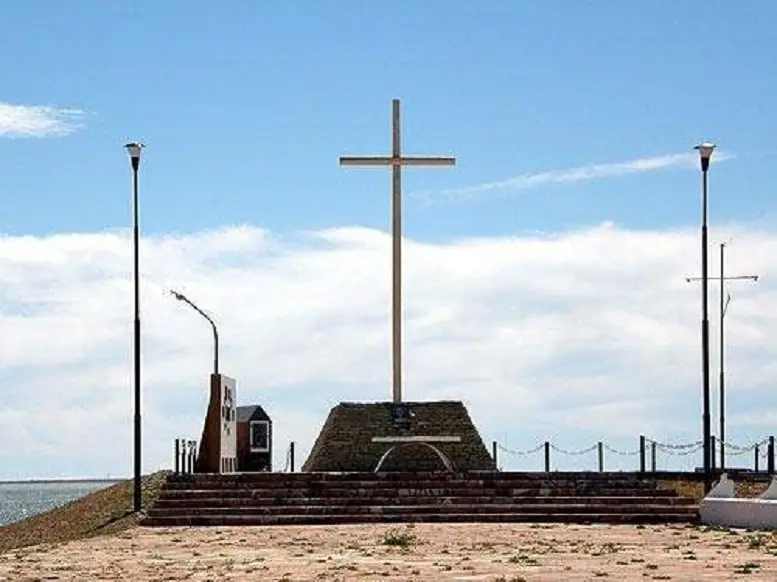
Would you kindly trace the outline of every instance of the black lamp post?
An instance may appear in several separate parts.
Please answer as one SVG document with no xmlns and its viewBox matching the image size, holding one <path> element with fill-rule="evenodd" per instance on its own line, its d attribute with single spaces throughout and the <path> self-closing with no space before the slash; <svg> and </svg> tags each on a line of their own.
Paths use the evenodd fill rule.
<svg viewBox="0 0 777 582">
<path fill-rule="evenodd" d="M 139 272 L 139 215 L 138 192 L 138 173 L 142 149 L 146 146 L 138 143 L 127 143 L 125 147 L 130 157 L 132 172 L 133 217 L 134 281 L 134 327 L 133 334 L 134 346 L 133 350 L 134 362 L 134 472 L 133 495 L 133 510 L 138 513 L 141 509 L 141 391 L 141 354 Z"/>
<path fill-rule="evenodd" d="M 702 419 L 703 427 L 703 466 L 704 474 L 709 478 L 712 458 L 711 442 L 710 405 L 710 360 L 708 297 L 708 173 L 711 156 L 716 146 L 708 141 L 695 147 L 699 153 L 702 173 L 702 225 L 701 229 L 702 263 L 702 379 L 703 413 Z"/>
<path fill-rule="evenodd" d="M 202 310 L 184 295 L 171 289 L 170 293 L 178 300 L 186 303 L 204 318 L 208 321 L 212 328 L 214 340 L 214 361 L 213 366 L 215 375 L 219 375 L 219 340 L 217 327 L 213 319 Z"/>
</svg>

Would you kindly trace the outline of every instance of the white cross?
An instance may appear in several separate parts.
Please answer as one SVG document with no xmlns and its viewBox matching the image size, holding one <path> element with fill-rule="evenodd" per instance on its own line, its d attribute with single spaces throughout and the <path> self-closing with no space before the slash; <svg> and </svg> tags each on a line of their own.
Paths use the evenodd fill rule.
<svg viewBox="0 0 777 582">
<path fill-rule="evenodd" d="M 401 216 L 401 166 L 455 166 L 455 157 L 429 156 L 402 156 L 400 141 L 400 99 L 394 99 L 392 103 L 392 114 L 393 144 L 391 156 L 340 156 L 340 164 L 344 166 L 390 166 L 392 170 L 392 299 L 392 325 L 393 403 L 402 403 L 402 250 L 401 239 L 402 235 Z"/>
</svg>

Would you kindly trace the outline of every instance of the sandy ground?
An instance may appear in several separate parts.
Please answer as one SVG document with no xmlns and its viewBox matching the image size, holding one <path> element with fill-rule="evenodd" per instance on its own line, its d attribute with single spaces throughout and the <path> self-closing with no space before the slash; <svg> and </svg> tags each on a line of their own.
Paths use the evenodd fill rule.
<svg viewBox="0 0 777 582">
<path fill-rule="evenodd" d="M 36 546 L 0 555 L 0 580 L 265 580 L 480 580 L 512 582 L 527 580 L 777 580 L 777 534 L 683 526 L 594 526 L 469 524 L 458 525 L 420 525 L 411 526 L 352 526 L 316 527 L 135 529 L 110 537 L 101 537 L 53 546 Z"/>
</svg>

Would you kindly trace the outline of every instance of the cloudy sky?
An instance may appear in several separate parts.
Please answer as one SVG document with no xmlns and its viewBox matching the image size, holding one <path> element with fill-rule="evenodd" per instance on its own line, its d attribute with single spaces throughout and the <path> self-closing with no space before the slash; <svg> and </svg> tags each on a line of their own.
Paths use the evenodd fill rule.
<svg viewBox="0 0 777 582">
<path fill-rule="evenodd" d="M 412 170 L 405 173 L 405 395 L 408 400 L 460 399 L 466 403 L 487 444 L 498 440 L 506 469 L 539 469 L 542 457 L 513 455 L 547 440 L 570 452 L 604 441 L 617 451 L 634 451 L 640 433 L 664 443 L 693 443 L 701 431 L 700 286 L 685 277 L 699 275 L 699 170 L 692 146 L 707 138 L 720 143 L 711 172 L 711 275 L 718 276 L 718 243 L 728 240 L 727 275 L 759 274 L 759 281 L 733 281 L 727 323 L 728 441 L 744 446 L 774 433 L 777 416 L 777 300 L 774 125 L 769 113 L 777 94 L 772 65 L 777 8 L 766 4 L 745 13 L 732 7 L 701 11 L 702 3 L 649 2 L 589 9 L 522 2 L 447 2 L 445 14 L 431 1 L 408 19 L 344 0 L 311 7 L 242 5 L 228 10 L 185 10 L 183 1 L 143 7 L 76 0 L 64 10 L 42 12 L 29 3 L 8 9 L 0 36 L 0 54 L 26 54 L 24 62 L 9 62 L 0 97 L 0 478 L 126 475 L 132 470 L 132 263 L 129 165 L 121 145 L 134 138 L 148 144 L 141 166 L 144 470 L 169 467 L 174 437 L 200 438 L 211 359 L 211 337 L 205 321 L 168 295 L 171 288 L 184 292 L 217 320 L 222 338 L 222 371 L 238 379 L 238 402 L 264 404 L 275 422 L 275 468 L 283 469 L 287 443 L 296 441 L 301 465 L 330 408 L 339 402 L 389 400 L 390 239 L 388 233 L 390 178 L 384 169 L 340 169 L 339 154 L 384 154 L 390 145 L 390 98 L 402 98 L 404 144 L 409 153 L 456 155 L 456 169 Z M 713 424 L 717 427 L 717 282 L 710 290 L 713 348 Z M 595 453 L 573 456 L 553 452 L 559 469 L 595 467 Z M 658 454 L 662 467 L 692 467 L 701 457 Z M 608 452 L 607 467 L 632 468 L 637 459 Z M 699 45 L 699 37 L 716 38 L 712 52 Z"/>
</svg>

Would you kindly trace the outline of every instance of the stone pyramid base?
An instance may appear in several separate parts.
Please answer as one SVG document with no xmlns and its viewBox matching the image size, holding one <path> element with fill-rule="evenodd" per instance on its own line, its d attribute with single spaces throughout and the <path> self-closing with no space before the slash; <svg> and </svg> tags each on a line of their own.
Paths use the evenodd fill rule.
<svg viewBox="0 0 777 582">
<path fill-rule="evenodd" d="M 396 447 L 381 465 L 381 471 L 441 471 L 447 469 L 438 454 L 431 446 L 420 443 L 372 442 L 375 437 L 459 437 L 459 442 L 447 442 L 433 444 L 451 463 L 457 472 L 496 470 L 495 464 L 463 403 L 455 401 L 403 402 L 399 410 L 390 402 L 368 403 L 340 403 L 331 410 L 307 460 L 302 467 L 302 472 L 373 472 L 384 455 L 390 448 Z M 405 420 L 397 419 L 396 414 L 403 411 L 402 406 L 411 413 Z"/>
</svg>

